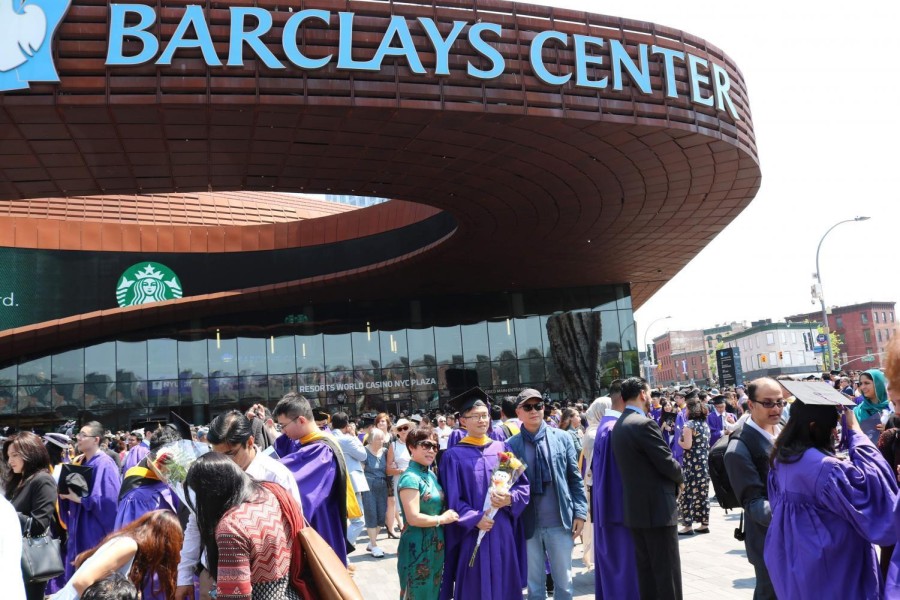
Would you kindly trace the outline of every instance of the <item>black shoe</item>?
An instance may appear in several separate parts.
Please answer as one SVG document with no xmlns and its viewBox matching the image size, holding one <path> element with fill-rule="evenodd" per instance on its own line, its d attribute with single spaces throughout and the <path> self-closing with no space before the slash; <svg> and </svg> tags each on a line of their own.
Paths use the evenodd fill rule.
<svg viewBox="0 0 900 600">
<path fill-rule="evenodd" d="M 554 582 L 552 577 L 549 573 L 546 576 L 546 587 L 548 595 L 551 596 L 553 595 L 554 587 Z"/>
</svg>

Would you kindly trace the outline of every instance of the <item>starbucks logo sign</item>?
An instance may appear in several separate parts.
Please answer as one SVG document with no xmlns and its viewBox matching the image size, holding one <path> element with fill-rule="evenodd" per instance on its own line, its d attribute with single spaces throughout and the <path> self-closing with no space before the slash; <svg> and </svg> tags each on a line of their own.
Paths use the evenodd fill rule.
<svg viewBox="0 0 900 600">
<path fill-rule="evenodd" d="M 143 262 L 130 266 L 121 276 L 116 287 L 116 296 L 119 307 L 123 307 L 139 305 L 181 298 L 183 294 L 181 284 L 176 274 L 166 266 L 155 262 Z"/>
</svg>

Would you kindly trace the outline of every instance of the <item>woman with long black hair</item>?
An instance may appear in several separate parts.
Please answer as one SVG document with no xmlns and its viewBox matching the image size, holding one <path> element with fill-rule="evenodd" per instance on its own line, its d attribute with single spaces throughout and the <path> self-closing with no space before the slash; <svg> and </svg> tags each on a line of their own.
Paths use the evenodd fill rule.
<svg viewBox="0 0 900 600">
<path fill-rule="evenodd" d="M 50 472 L 50 457 L 40 437 L 30 432 L 20 432 L 12 435 L 4 444 L 3 455 L 9 467 L 3 482 L 6 497 L 17 511 L 21 528 L 22 535 L 40 536 L 46 534 L 55 518 L 56 484 Z M 32 583 L 24 581 L 28 600 L 41 600 L 44 596 L 44 591 L 47 585 L 47 581 Z"/>
<path fill-rule="evenodd" d="M 206 552 L 210 573 L 217 582 L 217 598 L 221 600 L 294 600 L 300 598 L 292 584 L 290 571 L 294 542 L 290 526 L 279 499 L 272 491 L 250 477 L 232 460 L 222 454 L 213 452 L 203 455 L 190 468 L 185 484 L 195 496 L 194 509 L 200 534 L 201 546 Z M 288 493 L 283 498 L 295 503 Z"/>
<path fill-rule="evenodd" d="M 819 600 L 855 598 L 880 598 L 884 582 L 880 572 L 874 544 L 891 545 L 896 539 L 891 514 L 898 495 L 896 475 L 877 449 L 862 431 L 853 410 L 844 410 L 849 443 L 849 458 L 837 457 L 834 450 L 840 408 L 834 405 L 808 404 L 798 398 L 792 405 L 790 418 L 773 446 L 768 484 L 768 495 L 772 511 L 772 518 L 766 538 L 764 556 L 777 597 L 801 600 Z"/>
</svg>

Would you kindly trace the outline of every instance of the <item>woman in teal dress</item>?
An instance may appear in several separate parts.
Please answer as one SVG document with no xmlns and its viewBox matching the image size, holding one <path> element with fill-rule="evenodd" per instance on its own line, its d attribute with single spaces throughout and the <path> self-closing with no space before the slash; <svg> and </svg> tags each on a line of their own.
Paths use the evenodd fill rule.
<svg viewBox="0 0 900 600">
<path fill-rule="evenodd" d="M 459 517 L 454 510 L 441 511 L 445 505 L 443 492 L 434 473 L 430 471 L 439 447 L 437 432 L 428 427 L 417 429 L 408 434 L 406 442 L 411 458 L 409 465 L 399 479 L 398 487 L 402 510 L 406 525 L 399 541 L 397 566 L 401 589 L 400 600 L 437 600 L 444 566 L 444 540 L 443 525 L 457 521 Z"/>
</svg>

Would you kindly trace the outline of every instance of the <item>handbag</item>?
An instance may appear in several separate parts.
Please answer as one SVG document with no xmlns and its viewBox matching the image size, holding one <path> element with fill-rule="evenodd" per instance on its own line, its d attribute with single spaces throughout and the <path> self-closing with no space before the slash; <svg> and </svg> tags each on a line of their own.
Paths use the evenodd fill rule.
<svg viewBox="0 0 900 600">
<path fill-rule="evenodd" d="M 41 536 L 31 536 L 32 517 L 27 517 L 22 545 L 21 568 L 24 579 L 29 582 L 44 582 L 54 578 L 64 573 L 64 569 L 59 540 L 53 538 L 49 533 L 49 529 Z"/>
<path fill-rule="evenodd" d="M 327 542 L 312 528 L 304 518 L 305 526 L 297 532 L 297 538 L 300 542 L 304 553 L 306 575 L 311 579 L 316 591 L 314 597 L 320 600 L 363 600 L 363 596 L 350 574 L 347 568 Z"/>
</svg>

